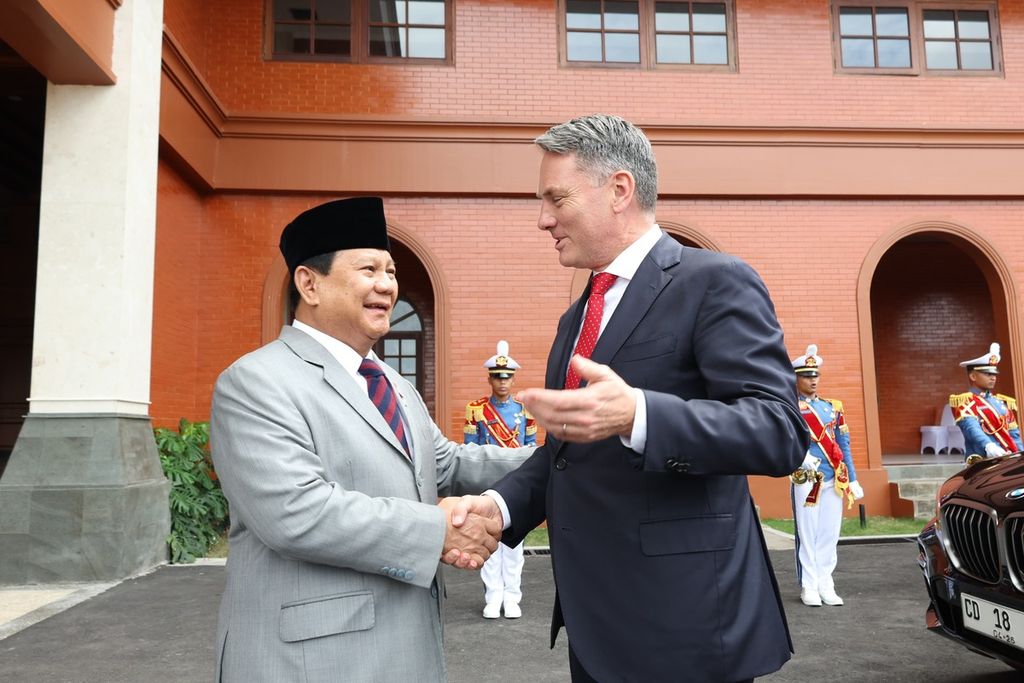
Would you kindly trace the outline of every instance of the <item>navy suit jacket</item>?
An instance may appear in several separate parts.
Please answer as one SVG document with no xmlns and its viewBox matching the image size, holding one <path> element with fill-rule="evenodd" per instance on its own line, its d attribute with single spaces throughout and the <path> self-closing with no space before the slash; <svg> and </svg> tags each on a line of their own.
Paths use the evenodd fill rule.
<svg viewBox="0 0 1024 683">
<path fill-rule="evenodd" d="M 630 385 L 644 390 L 647 408 L 647 441 L 643 456 L 622 446 L 618 436 L 590 444 L 563 443 L 553 433 L 528 461 L 493 486 L 508 504 L 511 525 L 503 540 L 512 547 L 544 519 L 548 521 L 556 595 L 550 642 L 565 624 L 573 650 L 590 675 L 600 681 L 737 681 L 775 671 L 789 659 L 792 647 L 778 589 L 748 488 L 746 474 L 786 476 L 800 465 L 807 447 L 807 430 L 796 404 L 794 376 L 769 294 L 759 276 L 746 263 L 725 254 L 683 247 L 664 234 L 641 265 L 597 343 L 591 358 L 610 367 Z M 546 387 L 560 389 L 589 291 L 561 317 L 547 367 Z"/>
</svg>

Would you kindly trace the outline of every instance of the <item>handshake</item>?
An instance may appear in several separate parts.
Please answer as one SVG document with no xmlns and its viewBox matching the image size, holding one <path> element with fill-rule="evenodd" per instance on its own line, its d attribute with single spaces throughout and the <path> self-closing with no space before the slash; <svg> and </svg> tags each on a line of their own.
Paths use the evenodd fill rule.
<svg viewBox="0 0 1024 683">
<path fill-rule="evenodd" d="M 438 505 L 446 514 L 447 523 L 441 561 L 461 569 L 479 569 L 495 550 L 502 534 L 503 520 L 500 510 L 494 499 L 480 495 L 475 496 L 468 495 L 460 497 L 450 497 L 439 500 Z"/>
</svg>

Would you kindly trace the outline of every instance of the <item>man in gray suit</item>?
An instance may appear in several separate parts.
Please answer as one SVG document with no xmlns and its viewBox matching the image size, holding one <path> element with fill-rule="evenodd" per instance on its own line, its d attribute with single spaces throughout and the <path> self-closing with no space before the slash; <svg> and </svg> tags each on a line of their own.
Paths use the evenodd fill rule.
<svg viewBox="0 0 1024 683">
<path fill-rule="evenodd" d="M 283 328 L 279 339 L 239 359 L 217 379 L 211 417 L 213 459 L 231 508 L 230 557 L 217 634 L 217 679 L 225 681 L 436 681 L 445 679 L 440 604 L 444 591 L 438 563 L 442 560 L 477 569 L 495 548 L 500 529 L 493 521 L 460 511 L 452 521 L 456 498 L 439 501 L 437 495 L 479 491 L 520 464 L 533 450 L 454 444 L 438 431 L 414 387 L 375 357 L 370 348 L 387 332 L 398 289 L 380 198 L 358 198 L 331 202 L 302 213 L 282 232 L 281 248 L 298 296 L 294 325 Z"/>
</svg>

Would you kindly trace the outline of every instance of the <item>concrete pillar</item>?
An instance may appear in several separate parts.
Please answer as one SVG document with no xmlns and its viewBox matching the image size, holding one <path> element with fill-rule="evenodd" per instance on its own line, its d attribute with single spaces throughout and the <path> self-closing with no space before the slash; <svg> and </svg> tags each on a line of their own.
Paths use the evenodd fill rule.
<svg viewBox="0 0 1024 683">
<path fill-rule="evenodd" d="M 112 86 L 48 86 L 40 209 L 40 225 L 30 409 L 0 484 L 0 584 L 117 579 L 134 574 L 165 561 L 169 525 L 168 484 L 161 471 L 148 414 L 150 373 L 162 23 L 162 0 L 125 0 L 115 15 L 113 61 L 117 83 Z"/>
</svg>

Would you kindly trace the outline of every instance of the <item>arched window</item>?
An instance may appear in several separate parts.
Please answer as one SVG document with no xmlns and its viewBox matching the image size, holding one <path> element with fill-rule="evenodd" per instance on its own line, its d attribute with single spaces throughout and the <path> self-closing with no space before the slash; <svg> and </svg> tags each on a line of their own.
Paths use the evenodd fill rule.
<svg viewBox="0 0 1024 683">
<path fill-rule="evenodd" d="M 392 312 L 390 331 L 374 345 L 374 353 L 414 385 L 422 395 L 423 389 L 423 329 L 422 320 L 409 300 L 399 297 Z"/>
</svg>

